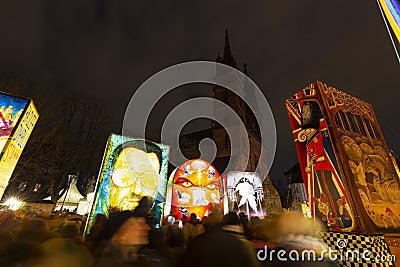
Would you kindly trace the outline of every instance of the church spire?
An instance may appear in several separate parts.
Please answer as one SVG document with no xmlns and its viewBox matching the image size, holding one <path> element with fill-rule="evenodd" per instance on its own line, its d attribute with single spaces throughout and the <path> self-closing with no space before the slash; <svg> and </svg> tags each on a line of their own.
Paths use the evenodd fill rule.
<svg viewBox="0 0 400 267">
<path fill-rule="evenodd" d="M 236 63 L 236 59 L 234 58 L 232 53 L 231 50 L 228 31 L 226 28 L 225 33 L 225 38 L 224 51 L 222 60 L 218 54 L 217 61 L 217 62 L 225 64 L 235 68 L 238 68 Z"/>
<path fill-rule="evenodd" d="M 225 60 L 234 58 L 232 56 L 232 55 L 230 46 L 228 30 L 226 28 L 225 32 L 225 36 L 224 51 L 224 58 Z"/>
</svg>

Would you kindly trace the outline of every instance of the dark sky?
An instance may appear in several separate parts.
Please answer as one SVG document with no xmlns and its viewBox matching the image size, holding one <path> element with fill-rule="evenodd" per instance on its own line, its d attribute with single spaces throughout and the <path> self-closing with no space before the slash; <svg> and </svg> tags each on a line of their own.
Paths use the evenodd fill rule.
<svg viewBox="0 0 400 267">
<path fill-rule="evenodd" d="M 278 135 L 278 150 L 272 170 L 273 179 L 280 179 L 282 173 L 297 161 L 295 150 L 284 101 L 294 93 L 314 81 L 319 80 L 371 103 L 374 108 L 389 147 L 399 154 L 400 130 L 398 104 L 396 100 L 400 99 L 399 76 L 400 66 L 397 61 L 375 0 L 329 1 L 314 0 L 266 1 L 203 1 L 197 4 L 190 1 L 121 1 L 101 0 L 79 1 L 0 1 L 0 71 L 10 71 L 20 69 L 24 78 L 34 84 L 45 84 L 49 94 L 56 99 L 60 99 L 70 91 L 81 89 L 106 101 L 114 120 L 116 130 L 121 126 L 125 108 L 134 92 L 147 78 L 166 67 L 182 62 L 197 60 L 215 60 L 218 51 L 223 52 L 224 30 L 228 28 L 232 51 L 239 65 L 247 63 L 250 76 L 263 91 L 274 113 Z"/>
</svg>

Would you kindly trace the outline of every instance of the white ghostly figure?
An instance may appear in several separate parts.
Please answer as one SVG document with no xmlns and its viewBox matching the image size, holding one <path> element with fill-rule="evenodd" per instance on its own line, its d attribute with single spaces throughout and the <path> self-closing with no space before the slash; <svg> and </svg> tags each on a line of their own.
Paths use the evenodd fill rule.
<svg viewBox="0 0 400 267">
<path fill-rule="evenodd" d="M 190 171 L 190 165 L 189 164 L 185 164 L 184 169 L 184 176 L 188 176 L 192 174 L 192 171 Z"/>
<path fill-rule="evenodd" d="M 178 196 L 178 201 L 181 203 L 189 203 L 190 199 L 191 199 L 190 195 L 184 192 L 182 193 L 178 190 L 176 190 L 176 192 Z"/>
<path fill-rule="evenodd" d="M 193 204 L 199 206 L 204 206 L 208 205 L 209 202 L 206 199 L 206 191 L 203 189 L 197 188 L 193 188 L 192 191 L 193 200 Z"/>
<path fill-rule="evenodd" d="M 242 177 L 236 185 L 234 193 L 238 192 L 241 197 L 241 199 L 238 205 L 239 209 L 242 205 L 248 203 L 253 211 L 257 212 L 257 206 L 254 194 L 255 194 L 255 192 L 251 183 L 248 178 L 244 177 Z"/>
</svg>

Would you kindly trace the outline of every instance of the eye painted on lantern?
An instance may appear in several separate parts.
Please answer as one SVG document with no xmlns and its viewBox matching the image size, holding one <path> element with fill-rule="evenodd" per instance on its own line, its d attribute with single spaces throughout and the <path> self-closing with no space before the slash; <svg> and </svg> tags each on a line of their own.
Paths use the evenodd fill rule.
<svg viewBox="0 0 400 267">
<path fill-rule="evenodd" d="M 191 185 L 193 184 L 188 181 L 184 182 L 182 184 L 183 187 L 188 187 L 193 186 Z"/>
<path fill-rule="evenodd" d="M 207 185 L 207 188 L 212 190 L 215 189 L 216 189 L 216 185 L 214 184 L 211 184 Z"/>
<path fill-rule="evenodd" d="M 180 177 L 182 178 L 178 178 L 175 183 L 176 184 L 180 185 L 187 188 L 193 186 L 193 182 L 192 184 L 188 179 L 184 178 Z"/>
</svg>

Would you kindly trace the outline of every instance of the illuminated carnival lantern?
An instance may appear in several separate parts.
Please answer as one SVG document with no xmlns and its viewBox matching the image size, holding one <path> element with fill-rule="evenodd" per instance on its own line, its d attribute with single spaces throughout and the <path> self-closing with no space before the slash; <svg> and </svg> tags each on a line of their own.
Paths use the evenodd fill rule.
<svg viewBox="0 0 400 267">
<path fill-rule="evenodd" d="M 1 92 L 0 93 L 0 171 L 0 199 L 1 199 L 7 186 L 23 150 L 38 119 L 39 115 L 32 100 L 30 99 L 18 97 Z"/>
<path fill-rule="evenodd" d="M 111 134 L 108 140 L 101 170 L 99 174 L 98 183 L 93 204 L 86 229 L 84 234 L 89 234 L 95 218 L 98 214 L 103 214 L 107 216 L 114 211 L 132 210 L 139 205 L 140 200 L 145 196 L 150 200 L 152 208 L 151 212 L 154 213 L 154 223 L 159 225 L 165 200 L 165 194 L 167 179 L 167 167 L 169 155 L 169 146 L 142 139 L 131 137 Z"/>
<path fill-rule="evenodd" d="M 220 176 L 217 170 L 209 162 L 199 159 L 195 159 L 193 160 L 188 160 L 173 171 L 169 178 L 167 192 L 167 202 L 165 208 L 164 215 L 172 214 L 178 220 L 184 217 L 189 218 L 191 213 L 194 213 L 201 218 L 208 215 L 212 208 L 213 203 L 220 205 L 222 205 L 223 188 Z"/>
</svg>

